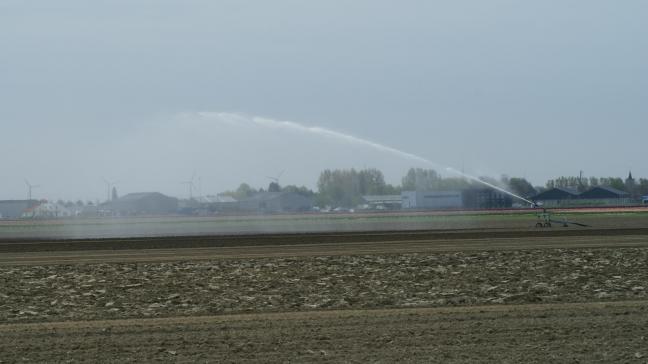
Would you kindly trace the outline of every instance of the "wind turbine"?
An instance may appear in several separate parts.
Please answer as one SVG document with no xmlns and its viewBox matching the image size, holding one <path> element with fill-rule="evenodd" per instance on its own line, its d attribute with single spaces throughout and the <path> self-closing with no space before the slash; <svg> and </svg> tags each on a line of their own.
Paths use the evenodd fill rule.
<svg viewBox="0 0 648 364">
<path fill-rule="evenodd" d="M 279 185 L 279 181 L 280 177 L 284 174 L 285 170 L 282 170 L 282 171 L 278 173 L 276 177 L 266 176 L 269 179 L 273 181 Z"/>
<path fill-rule="evenodd" d="M 28 187 L 28 200 L 31 201 L 32 199 L 32 191 L 35 187 L 36 188 L 40 187 L 40 185 L 33 185 L 26 179 L 25 178 L 25 182 Z"/>
<path fill-rule="evenodd" d="M 192 175 L 190 180 L 186 181 L 182 181 L 181 184 L 184 184 L 188 186 L 189 194 L 189 199 L 192 200 L 193 198 L 193 190 L 195 187 L 194 181 L 196 172 L 194 171 Z"/>
<path fill-rule="evenodd" d="M 203 192 L 202 191 L 202 176 L 199 176 L 198 179 L 198 189 L 197 187 L 198 193 L 198 197 L 199 201 L 202 201 Z"/>
<path fill-rule="evenodd" d="M 119 183 L 119 181 L 110 181 L 105 178 L 102 178 L 106 185 L 107 189 L 107 202 L 111 201 L 111 196 L 112 188 L 110 187 L 113 187 Z"/>
</svg>

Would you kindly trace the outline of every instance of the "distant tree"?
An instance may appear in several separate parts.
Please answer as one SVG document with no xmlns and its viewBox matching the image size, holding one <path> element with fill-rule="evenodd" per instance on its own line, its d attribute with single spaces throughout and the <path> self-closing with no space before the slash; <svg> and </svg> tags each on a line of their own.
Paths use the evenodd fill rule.
<svg viewBox="0 0 648 364">
<path fill-rule="evenodd" d="M 625 182 L 620 178 L 612 178 L 610 182 L 610 186 L 614 188 L 622 191 L 626 191 L 627 189 Z"/>
<path fill-rule="evenodd" d="M 644 196 L 648 195 L 648 179 L 642 178 L 640 178 L 637 184 L 637 191 L 640 196 Z"/>
<path fill-rule="evenodd" d="M 622 191 L 626 191 L 626 185 L 623 179 L 618 177 L 607 177 L 605 178 L 600 178 L 599 181 L 601 186 L 605 186 L 614 188 Z"/>
<path fill-rule="evenodd" d="M 114 201 L 118 199 L 118 195 L 116 187 L 113 187 L 112 190 L 111 198 L 113 202 Z"/>
<path fill-rule="evenodd" d="M 575 189 L 582 192 L 589 188 L 589 179 L 585 178 L 581 178 L 577 176 L 563 176 L 547 181 L 546 187 L 549 189 L 557 187 L 564 188 L 568 188 Z"/>
<path fill-rule="evenodd" d="M 463 177 L 443 177 L 434 170 L 430 169 L 411 168 L 402 179 L 402 190 L 434 191 L 445 190 L 458 190 L 468 188 L 476 185 L 477 182 L 471 181 Z M 489 183 L 499 184 L 497 180 L 490 179 Z"/>
<path fill-rule="evenodd" d="M 245 183 L 241 183 L 243 184 L 240 184 L 236 191 L 236 196 L 240 198 L 245 198 L 250 197 L 256 193 L 257 191 Z"/>
<path fill-rule="evenodd" d="M 403 190 L 413 190 L 424 191 L 435 190 L 439 188 L 441 177 L 436 171 L 432 169 L 410 168 L 407 173 L 402 179 L 401 184 Z"/>
<path fill-rule="evenodd" d="M 513 177 L 513 178 L 508 179 L 507 183 L 510 190 L 514 193 L 523 197 L 531 197 L 537 193 L 536 189 L 526 179 Z"/>
<path fill-rule="evenodd" d="M 359 192 L 362 195 L 381 195 L 385 193 L 385 189 L 386 185 L 383 174 L 380 170 L 373 168 L 358 171 L 357 175 Z"/>
<path fill-rule="evenodd" d="M 281 192 L 281 188 L 279 184 L 276 182 L 271 182 L 268 187 L 268 192 Z"/>
<path fill-rule="evenodd" d="M 76 204 L 78 207 L 82 207 L 84 206 L 84 202 L 82 200 L 78 200 L 76 203 Z"/>
<path fill-rule="evenodd" d="M 329 205 L 339 207 L 337 206 L 351 207 L 357 205 L 360 201 L 360 195 L 358 190 L 357 173 L 354 169 L 349 170 L 326 170 L 321 173 L 317 183 L 318 189 L 318 194 L 317 203 L 322 206 Z"/>
<path fill-rule="evenodd" d="M 389 187 L 385 182 L 383 173 L 376 169 L 366 169 L 360 170 L 350 169 L 338 170 L 326 170 L 321 173 L 317 183 L 318 191 L 316 202 L 321 206 L 352 207 L 356 206 L 362 202 L 362 196 L 367 195 L 380 195 L 392 192 L 396 190 L 393 186 Z"/>
<path fill-rule="evenodd" d="M 283 192 L 295 193 L 306 197 L 313 197 L 315 196 L 315 192 L 311 190 L 304 186 L 299 187 L 294 185 L 287 185 L 289 186 L 282 187 L 281 190 Z"/>
<path fill-rule="evenodd" d="M 589 189 L 589 180 L 588 178 L 584 178 L 581 176 L 577 177 L 575 177 L 576 181 L 576 187 L 579 192 L 583 192 Z"/>
<path fill-rule="evenodd" d="M 387 195 L 400 195 L 401 191 L 402 190 L 400 186 L 395 186 L 390 184 L 386 184 L 384 187 L 384 194 Z"/>
<path fill-rule="evenodd" d="M 547 188 L 560 187 L 574 188 L 582 192 L 592 187 L 601 186 L 611 187 L 623 191 L 636 194 L 636 185 L 635 181 L 630 183 L 619 177 L 595 177 L 583 178 L 568 176 L 563 176 L 555 179 L 548 180 L 546 186 Z"/>
<path fill-rule="evenodd" d="M 246 198 L 250 197 L 260 191 L 258 191 L 246 183 L 241 183 L 238 188 L 234 191 L 227 191 L 220 193 L 220 195 L 225 196 L 229 196 L 237 200 L 245 199 Z"/>
</svg>

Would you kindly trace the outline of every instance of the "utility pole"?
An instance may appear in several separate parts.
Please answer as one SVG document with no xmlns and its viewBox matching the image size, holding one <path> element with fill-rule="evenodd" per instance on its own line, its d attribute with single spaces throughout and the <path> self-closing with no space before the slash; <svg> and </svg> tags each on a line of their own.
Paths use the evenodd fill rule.
<svg viewBox="0 0 648 364">
<path fill-rule="evenodd" d="M 40 185 L 33 185 L 26 179 L 25 178 L 25 182 L 28 187 L 28 204 L 30 209 L 31 207 L 32 211 L 32 218 L 34 217 L 35 213 L 33 209 L 36 207 L 34 206 L 32 206 L 32 191 L 35 187 L 36 188 L 40 187 Z"/>
<path fill-rule="evenodd" d="M 28 187 L 28 200 L 31 201 L 32 199 L 32 191 L 35 187 L 36 188 L 40 187 L 40 185 L 33 185 L 26 179 L 25 178 L 25 182 Z"/>
<path fill-rule="evenodd" d="M 196 175 L 196 171 L 194 169 L 193 175 L 192 173 L 191 179 L 186 181 L 183 181 L 180 183 L 188 186 L 189 194 L 189 200 L 193 200 L 193 194 L 195 186 L 195 183 L 194 183 Z"/>
</svg>

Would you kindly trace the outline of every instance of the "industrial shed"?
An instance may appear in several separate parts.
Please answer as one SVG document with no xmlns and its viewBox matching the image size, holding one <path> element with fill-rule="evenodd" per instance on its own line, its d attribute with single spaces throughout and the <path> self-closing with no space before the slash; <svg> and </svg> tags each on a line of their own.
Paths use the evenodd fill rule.
<svg viewBox="0 0 648 364">
<path fill-rule="evenodd" d="M 580 201 L 583 205 L 625 205 L 631 203 L 629 193 L 611 187 L 601 186 L 596 186 L 584 192 L 579 195 Z"/>
<path fill-rule="evenodd" d="M 632 203 L 629 193 L 607 186 L 596 186 L 584 192 L 580 193 L 574 189 L 564 188 L 553 188 L 537 195 L 532 198 L 535 202 L 542 202 L 544 206 L 551 207 L 564 206 L 562 207 L 573 206 L 620 206 L 627 205 Z"/>
<path fill-rule="evenodd" d="M 38 201 L 34 200 L 4 200 L 0 202 L 0 219 L 15 219 L 23 217 L 28 211 L 39 203 Z"/>
<path fill-rule="evenodd" d="M 374 209 L 386 209 L 393 210 L 400 209 L 402 204 L 402 195 L 366 195 L 362 197 L 363 201 L 369 208 Z"/>
<path fill-rule="evenodd" d="M 458 209 L 463 207 L 462 192 L 460 191 L 404 191 L 401 193 L 402 205 L 402 209 Z"/>
<path fill-rule="evenodd" d="M 157 192 L 146 192 L 142 193 L 134 193 L 128 194 L 110 203 L 110 209 L 114 212 L 120 215 L 163 215 L 176 213 L 178 209 L 178 200 L 175 198 L 167 196 Z"/>
<path fill-rule="evenodd" d="M 512 207 L 513 201 L 511 196 L 507 194 L 492 188 L 470 188 L 462 191 L 462 203 L 464 208 L 473 209 L 487 209 L 510 208 Z"/>
<path fill-rule="evenodd" d="M 402 191 L 402 209 L 430 209 L 434 210 L 451 209 L 483 209 L 510 208 L 512 205 L 512 199 L 509 195 L 491 188 L 468 188 L 470 189 L 443 191 Z"/>
<path fill-rule="evenodd" d="M 200 201 L 201 205 L 209 211 L 212 212 L 233 212 L 238 211 L 239 205 L 237 200 L 230 196 L 222 195 L 216 196 L 206 196 L 201 198 Z"/>
</svg>

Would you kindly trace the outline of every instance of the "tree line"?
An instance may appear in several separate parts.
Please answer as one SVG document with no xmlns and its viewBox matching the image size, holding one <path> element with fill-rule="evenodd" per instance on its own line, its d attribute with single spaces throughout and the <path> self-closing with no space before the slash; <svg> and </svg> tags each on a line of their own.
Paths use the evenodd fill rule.
<svg viewBox="0 0 648 364">
<path fill-rule="evenodd" d="M 312 191 L 306 187 L 293 185 L 281 186 L 276 182 L 271 182 L 267 189 L 262 188 L 256 189 L 243 182 L 236 190 L 226 191 L 220 194 L 233 197 L 238 200 L 250 197 L 260 192 L 293 192 L 313 199 L 318 206 L 355 207 L 363 202 L 362 196 L 371 195 L 398 195 L 404 190 L 420 190 L 433 191 L 454 190 L 483 186 L 475 181 L 471 181 L 461 177 L 446 177 L 431 169 L 412 168 L 402 177 L 400 185 L 393 185 L 386 182 L 382 171 L 374 168 L 358 169 L 328 169 L 321 172 L 317 182 L 317 191 Z M 511 178 L 505 177 L 501 180 L 494 180 L 483 177 L 483 179 L 506 188 L 510 188 L 512 192 L 526 195 L 534 195 L 536 191 L 529 182 L 522 178 Z"/>
<path fill-rule="evenodd" d="M 480 188 L 484 186 L 478 182 L 461 177 L 443 176 L 433 169 L 411 168 L 401 179 L 400 185 L 393 185 L 386 182 L 383 174 L 380 170 L 373 168 L 357 169 L 328 169 L 321 172 L 317 182 L 317 192 L 303 186 L 290 185 L 281 186 L 276 182 L 271 182 L 267 189 L 261 188 L 257 190 L 244 182 L 235 190 L 222 193 L 238 200 L 250 197 L 260 192 L 293 192 L 313 199 L 318 206 L 355 207 L 363 202 L 362 196 L 371 195 L 396 195 L 409 190 L 438 191 L 459 190 L 469 188 Z M 595 186 L 607 186 L 631 193 L 634 196 L 648 195 L 648 179 L 643 179 L 633 182 L 614 177 L 594 177 L 586 178 L 563 176 L 547 181 L 546 186 L 533 186 L 526 178 L 503 176 L 498 179 L 487 177 L 479 177 L 484 181 L 502 187 L 522 197 L 529 198 L 547 189 L 558 187 L 572 188 L 583 191 Z"/>
<path fill-rule="evenodd" d="M 547 181 L 546 186 L 547 189 L 558 187 L 565 188 L 570 188 L 582 192 L 591 188 L 599 186 L 611 187 L 628 193 L 635 198 L 642 196 L 648 195 L 648 179 L 645 178 L 635 179 L 630 175 L 625 180 L 618 177 L 591 177 L 569 176 L 563 176 Z"/>
</svg>

